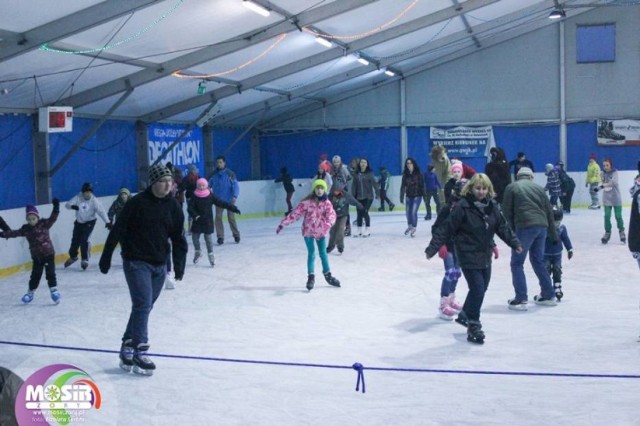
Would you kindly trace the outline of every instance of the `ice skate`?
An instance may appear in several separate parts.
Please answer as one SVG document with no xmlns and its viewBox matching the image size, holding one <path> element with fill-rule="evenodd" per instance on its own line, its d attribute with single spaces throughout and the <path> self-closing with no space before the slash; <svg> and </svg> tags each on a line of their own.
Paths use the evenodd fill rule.
<svg viewBox="0 0 640 426">
<path fill-rule="evenodd" d="M 138 346 L 134 351 L 132 360 L 133 364 L 133 372 L 137 374 L 149 376 L 153 375 L 156 368 L 155 364 L 151 360 L 148 356 L 147 353 L 149 349 L 149 344 L 143 343 L 138 345 Z"/>
<path fill-rule="evenodd" d="M 560 302 L 563 296 L 563 293 L 561 284 L 557 283 L 555 284 L 554 285 L 554 290 L 557 301 L 558 302 Z"/>
<path fill-rule="evenodd" d="M 344 247 L 338 247 L 338 251 L 341 255 L 344 251 Z"/>
<path fill-rule="evenodd" d="M 132 371 L 133 365 L 133 358 L 135 349 L 132 345 L 132 341 L 129 339 L 122 343 L 119 356 L 120 360 L 119 364 L 120 368 L 128 372 Z"/>
<path fill-rule="evenodd" d="M 67 259 L 64 264 L 64 268 L 66 268 L 68 267 L 77 261 L 79 259 L 76 257 L 71 257 Z"/>
<path fill-rule="evenodd" d="M 546 298 L 545 298 L 540 295 L 536 295 L 535 297 L 534 295 L 534 300 L 537 305 L 546 306 L 556 306 L 557 304 L 555 298 L 556 297 Z"/>
<path fill-rule="evenodd" d="M 311 291 L 314 287 L 315 283 L 315 276 L 314 274 L 310 274 L 309 273 L 308 278 L 306 285 L 307 290 Z"/>
<path fill-rule="evenodd" d="M 620 230 L 619 233 L 620 242 L 623 244 L 627 243 L 626 242 L 626 239 L 625 230 Z"/>
<path fill-rule="evenodd" d="M 609 232 L 605 232 L 605 233 L 601 239 L 602 244 L 607 244 L 610 239 L 611 235 L 611 233 Z"/>
<path fill-rule="evenodd" d="M 57 287 L 52 287 L 50 290 L 50 295 L 52 300 L 55 304 L 59 304 L 61 299 L 61 295 L 57 289 Z"/>
<path fill-rule="evenodd" d="M 213 267 L 215 264 L 215 260 L 214 255 L 213 253 L 209 253 L 208 256 L 210 265 Z"/>
<path fill-rule="evenodd" d="M 335 246 L 328 246 L 326 250 L 328 254 L 329 253 L 332 252 L 335 248 Z"/>
<path fill-rule="evenodd" d="M 455 320 L 455 322 L 465 327 L 465 329 L 468 325 L 468 318 L 465 312 L 463 311 L 461 311 L 458 315 L 458 316 Z"/>
<path fill-rule="evenodd" d="M 414 227 L 413 226 L 410 232 L 410 236 L 413 238 L 415 237 L 416 233 L 416 228 Z"/>
<path fill-rule="evenodd" d="M 364 233 L 362 235 L 363 238 L 366 238 L 370 236 L 370 229 L 367 225 L 367 227 L 365 227 Z"/>
<path fill-rule="evenodd" d="M 361 237 L 362 235 L 362 227 L 358 227 L 356 233 L 355 233 L 351 236 L 358 238 L 356 237 Z"/>
<path fill-rule="evenodd" d="M 196 250 L 194 254 L 193 263 L 196 264 L 197 264 L 200 258 L 201 258 L 201 254 L 200 250 Z"/>
<path fill-rule="evenodd" d="M 82 260 L 81 262 L 81 266 L 82 270 L 86 270 L 87 269 L 89 264 L 87 260 Z"/>
<path fill-rule="evenodd" d="M 485 335 L 482 329 L 482 324 L 478 321 L 469 321 L 468 325 L 467 338 L 468 342 L 479 344 L 483 344 L 485 339 Z"/>
<path fill-rule="evenodd" d="M 526 311 L 528 310 L 527 301 L 522 301 L 515 299 L 509 299 L 508 302 L 508 307 L 510 310 L 521 311 Z"/>
<path fill-rule="evenodd" d="M 451 293 L 448 297 L 448 305 L 454 310 L 456 314 L 460 313 L 462 310 L 462 305 L 458 304 L 455 297 L 455 293 Z"/>
<path fill-rule="evenodd" d="M 393 211 L 394 207 L 395 209 L 395 204 L 390 204 L 389 206 L 389 210 L 390 212 Z"/>
<path fill-rule="evenodd" d="M 330 272 L 325 272 L 324 275 L 325 279 L 329 285 L 336 287 L 340 287 L 340 281 L 333 277 Z"/>
<path fill-rule="evenodd" d="M 447 297 L 441 297 L 439 308 L 439 318 L 440 318 L 447 321 L 451 321 L 453 320 L 456 313 L 449 305 L 449 298 Z"/>
<path fill-rule="evenodd" d="M 412 227 L 410 226 L 404 231 L 404 235 L 407 236 L 409 235 L 412 229 Z"/>
<path fill-rule="evenodd" d="M 24 304 L 28 304 L 32 301 L 34 297 L 34 293 L 33 291 L 29 291 L 21 299 Z"/>
</svg>

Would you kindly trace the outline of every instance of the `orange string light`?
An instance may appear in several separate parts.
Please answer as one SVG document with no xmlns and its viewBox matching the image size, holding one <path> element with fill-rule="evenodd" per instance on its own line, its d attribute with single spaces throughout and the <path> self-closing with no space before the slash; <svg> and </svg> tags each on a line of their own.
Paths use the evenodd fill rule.
<svg viewBox="0 0 640 426">
<path fill-rule="evenodd" d="M 401 18 L 419 2 L 419 0 L 415 0 L 404 9 L 395 17 L 389 21 L 373 29 L 359 34 L 347 35 L 330 35 L 316 32 L 306 27 L 303 27 L 302 30 L 310 34 L 328 39 L 338 39 L 349 40 L 361 38 L 378 32 L 393 24 Z"/>
<path fill-rule="evenodd" d="M 279 36 L 274 43 L 269 46 L 268 48 L 258 55 L 250 60 L 238 66 L 228 70 L 216 73 L 206 74 L 192 75 L 188 75 L 184 74 L 180 71 L 172 72 L 172 76 L 179 78 L 199 79 L 203 79 L 222 76 L 230 74 L 240 70 L 256 62 L 262 58 L 266 55 L 286 38 L 287 34 L 285 33 Z"/>
</svg>

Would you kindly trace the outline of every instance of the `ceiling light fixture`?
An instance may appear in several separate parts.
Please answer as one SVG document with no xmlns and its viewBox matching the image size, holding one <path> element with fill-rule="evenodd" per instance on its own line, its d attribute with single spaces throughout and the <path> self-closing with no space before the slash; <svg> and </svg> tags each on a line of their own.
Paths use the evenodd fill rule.
<svg viewBox="0 0 640 426">
<path fill-rule="evenodd" d="M 361 57 L 358 57 L 357 61 L 363 65 L 369 65 L 370 62 L 366 59 L 364 57 L 360 56 Z"/>
<path fill-rule="evenodd" d="M 262 16 L 267 17 L 270 15 L 270 11 L 262 6 L 253 2 L 250 0 L 243 0 L 243 4 L 245 7 Z"/>
<path fill-rule="evenodd" d="M 316 36 L 315 39 L 315 41 L 323 46 L 328 48 L 332 47 L 332 43 L 328 40 L 322 37 L 318 36 Z"/>
<path fill-rule="evenodd" d="M 557 7 L 551 12 L 548 18 L 551 19 L 559 19 L 564 18 L 567 16 L 563 8 Z"/>
<path fill-rule="evenodd" d="M 204 95 L 206 92 L 206 83 L 203 81 L 202 81 L 198 84 L 197 95 Z"/>
<path fill-rule="evenodd" d="M 386 75 L 392 77 L 396 75 L 392 70 L 388 69 L 387 68 L 384 72 Z"/>
</svg>

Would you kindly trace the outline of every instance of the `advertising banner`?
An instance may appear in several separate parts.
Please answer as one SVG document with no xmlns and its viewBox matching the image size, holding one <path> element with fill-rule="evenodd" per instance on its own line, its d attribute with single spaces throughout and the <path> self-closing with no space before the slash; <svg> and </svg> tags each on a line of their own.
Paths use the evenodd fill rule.
<svg viewBox="0 0 640 426">
<path fill-rule="evenodd" d="M 601 146 L 636 146 L 640 145 L 640 121 L 636 120 L 610 120 L 603 119 L 598 120 L 597 135 L 597 144 Z"/>
<path fill-rule="evenodd" d="M 430 139 L 434 145 L 441 145 L 446 148 L 449 158 L 468 158 L 489 157 L 489 151 L 495 144 L 493 135 L 492 126 L 471 127 L 461 126 L 449 128 L 430 127 Z"/>
<path fill-rule="evenodd" d="M 185 170 L 189 164 L 194 164 L 202 173 L 204 169 L 203 148 L 203 137 L 201 128 L 195 128 L 190 130 L 170 152 L 167 152 L 161 161 L 164 164 L 170 162 L 178 169 Z M 151 164 L 156 161 L 181 134 L 184 130 L 184 126 L 175 126 L 156 124 L 148 126 L 149 159 Z"/>
</svg>

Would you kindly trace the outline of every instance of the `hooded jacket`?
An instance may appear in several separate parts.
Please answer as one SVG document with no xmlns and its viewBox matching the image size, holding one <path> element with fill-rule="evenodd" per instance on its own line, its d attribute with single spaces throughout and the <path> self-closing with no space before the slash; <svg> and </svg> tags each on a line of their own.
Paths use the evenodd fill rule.
<svg viewBox="0 0 640 426">
<path fill-rule="evenodd" d="M 485 173 L 491 181 L 496 195 L 496 200 L 500 203 L 502 203 L 505 189 L 511 182 L 511 176 L 508 162 L 506 160 L 506 156 L 502 148 L 496 147 L 490 148 L 491 160 L 485 167 Z"/>
<path fill-rule="evenodd" d="M 336 213 L 333 208 L 331 203 L 326 195 L 320 198 L 313 196 L 303 199 L 281 222 L 282 227 L 288 225 L 303 217 L 302 230 L 303 237 L 311 237 L 315 239 L 325 238 L 336 220 Z"/>
</svg>

